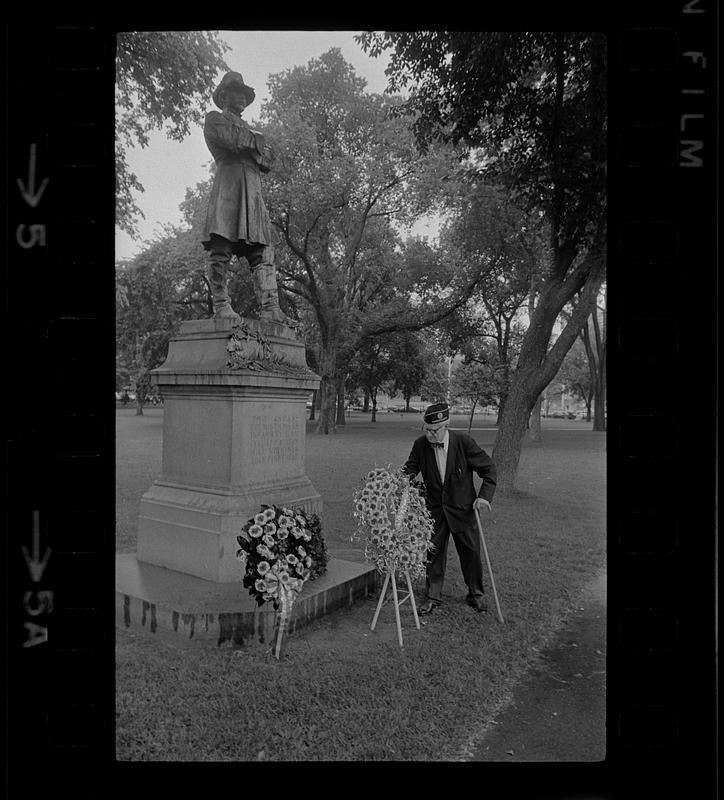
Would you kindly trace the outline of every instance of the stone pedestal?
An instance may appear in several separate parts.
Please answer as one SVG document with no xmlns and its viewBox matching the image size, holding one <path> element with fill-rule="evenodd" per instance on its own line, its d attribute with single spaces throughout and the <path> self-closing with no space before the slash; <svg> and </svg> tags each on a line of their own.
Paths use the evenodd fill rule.
<svg viewBox="0 0 724 800">
<path fill-rule="evenodd" d="M 190 575 L 139 562 L 134 554 L 119 554 L 116 560 L 116 625 L 132 633 L 156 638 L 174 646 L 194 645 L 237 648 L 272 643 L 276 615 L 270 602 L 258 607 L 239 580 L 226 583 L 210 582 Z M 343 608 L 349 608 L 373 595 L 376 590 L 376 569 L 370 565 L 331 558 L 324 574 L 315 580 L 306 582 L 294 604 L 288 630 L 291 635 L 313 621 Z"/>
<path fill-rule="evenodd" d="M 151 375 L 164 397 L 164 416 L 162 473 L 141 500 L 137 560 L 216 582 L 240 582 L 240 567 L 236 559 L 237 539 L 242 525 L 260 510 L 261 503 L 298 506 L 320 514 L 321 499 L 305 472 L 306 403 L 320 379 L 306 367 L 305 346 L 286 325 L 244 319 L 237 327 L 228 318 L 183 322 L 180 334 L 171 341 L 167 361 Z"/>
</svg>

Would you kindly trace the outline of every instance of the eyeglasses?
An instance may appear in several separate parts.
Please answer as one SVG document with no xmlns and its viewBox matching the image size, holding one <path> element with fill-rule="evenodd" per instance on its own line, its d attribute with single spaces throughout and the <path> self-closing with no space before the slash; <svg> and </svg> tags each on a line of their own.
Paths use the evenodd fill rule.
<svg viewBox="0 0 724 800">
<path fill-rule="evenodd" d="M 444 423 L 435 428 L 428 428 L 423 425 L 422 430 L 427 434 L 433 434 L 444 433 L 447 427 L 447 423 Z"/>
</svg>

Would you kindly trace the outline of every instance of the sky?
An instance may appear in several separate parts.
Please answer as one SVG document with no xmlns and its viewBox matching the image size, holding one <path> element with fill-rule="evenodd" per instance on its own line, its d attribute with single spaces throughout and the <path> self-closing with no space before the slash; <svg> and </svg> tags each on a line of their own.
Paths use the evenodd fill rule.
<svg viewBox="0 0 724 800">
<path fill-rule="evenodd" d="M 267 83 L 269 76 L 298 65 L 303 65 L 334 47 L 340 48 L 343 56 L 367 82 L 366 90 L 371 93 L 382 93 L 388 84 L 384 72 L 388 60 L 386 54 L 372 59 L 354 42 L 354 31 L 221 31 L 219 37 L 231 47 L 224 57 L 231 70 L 241 72 L 246 83 L 255 89 L 256 99 L 243 116 L 248 121 L 257 118 L 262 104 L 268 97 Z M 186 190 L 208 177 L 211 157 L 204 141 L 202 127 L 198 125 L 184 141 L 178 142 L 167 139 L 162 131 L 154 131 L 146 148 L 136 148 L 127 152 L 128 165 L 145 188 L 145 192 L 135 194 L 136 201 L 145 214 L 145 219 L 138 220 L 139 238 L 135 240 L 116 228 L 116 260 L 130 258 L 142 249 L 143 243 L 161 231 L 163 224 L 182 224 L 179 206 L 184 199 Z M 210 101 L 209 110 L 215 108 Z"/>
</svg>

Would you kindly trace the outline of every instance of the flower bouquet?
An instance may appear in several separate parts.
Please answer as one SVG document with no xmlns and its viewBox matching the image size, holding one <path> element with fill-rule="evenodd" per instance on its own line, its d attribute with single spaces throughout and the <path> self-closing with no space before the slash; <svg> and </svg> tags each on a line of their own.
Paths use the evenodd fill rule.
<svg viewBox="0 0 724 800">
<path fill-rule="evenodd" d="M 325 571 L 328 559 L 326 545 L 322 536 L 320 518 L 316 514 L 286 507 L 263 505 L 262 510 L 246 523 L 237 539 L 240 546 L 236 556 L 245 566 L 243 585 L 260 606 L 270 600 L 277 613 L 274 650 L 277 660 L 281 655 L 283 638 L 287 628 L 294 602 L 306 581 L 317 577 Z"/>
</svg>

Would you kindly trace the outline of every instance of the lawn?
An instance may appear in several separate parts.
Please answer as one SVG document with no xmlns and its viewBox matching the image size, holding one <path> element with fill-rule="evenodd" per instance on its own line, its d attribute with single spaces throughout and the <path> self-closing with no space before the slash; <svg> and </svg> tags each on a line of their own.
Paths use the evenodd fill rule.
<svg viewBox="0 0 724 800">
<path fill-rule="evenodd" d="M 464 604 L 465 589 L 454 547 L 450 548 L 443 607 L 416 631 L 407 604 L 403 608 L 404 650 L 398 649 L 392 607 L 385 606 L 375 632 L 368 630 L 376 602 L 373 598 L 301 629 L 289 638 L 286 659 L 277 664 L 261 650 L 183 650 L 118 629 L 117 642 L 117 758 L 123 760 L 213 761 L 286 760 L 460 760 L 471 736 L 488 722 L 566 616 L 584 588 L 605 565 L 605 437 L 582 421 L 543 420 L 543 443 L 525 445 L 521 458 L 517 493 L 495 499 L 493 513 L 485 516 L 486 538 L 506 623 L 498 623 L 489 589 L 490 614 L 477 615 Z M 372 465 L 402 464 L 420 427 L 420 415 L 382 414 L 374 425 L 358 411 L 336 435 L 318 436 L 308 422 L 307 473 L 322 497 L 324 533 L 331 555 L 361 562 L 361 548 L 349 541 L 352 530 L 351 494 Z M 117 411 L 117 550 L 134 551 L 139 500 L 160 471 L 163 409 L 153 408 L 138 418 L 132 408 Z M 491 453 L 495 435 L 494 418 L 477 415 L 472 434 L 484 449 Z M 467 430 L 467 419 L 455 417 L 451 427 Z"/>
</svg>

